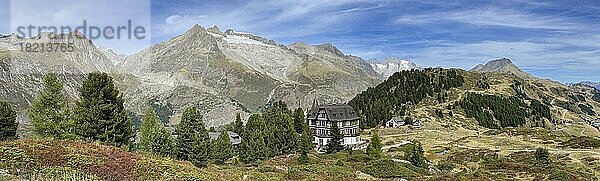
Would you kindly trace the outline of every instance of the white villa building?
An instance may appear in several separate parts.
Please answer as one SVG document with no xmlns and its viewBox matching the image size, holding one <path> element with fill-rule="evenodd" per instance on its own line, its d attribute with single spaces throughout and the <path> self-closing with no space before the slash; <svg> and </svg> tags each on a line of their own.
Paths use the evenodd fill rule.
<svg viewBox="0 0 600 181">
<path fill-rule="evenodd" d="M 331 124 L 337 124 L 340 131 L 344 136 L 342 145 L 352 149 L 361 149 L 366 145 L 364 140 L 363 142 L 359 135 L 359 118 L 358 116 L 351 106 L 344 104 L 322 105 L 318 105 L 317 101 L 314 101 L 313 105 L 307 116 L 307 122 L 314 136 L 313 142 L 316 146 L 316 150 L 322 150 L 331 138 Z"/>
</svg>

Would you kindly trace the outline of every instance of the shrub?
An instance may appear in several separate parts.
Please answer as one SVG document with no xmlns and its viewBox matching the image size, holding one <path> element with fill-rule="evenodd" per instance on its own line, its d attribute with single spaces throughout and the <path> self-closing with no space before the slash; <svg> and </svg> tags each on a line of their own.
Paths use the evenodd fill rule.
<svg viewBox="0 0 600 181">
<path fill-rule="evenodd" d="M 454 168 L 455 166 L 452 162 L 448 161 L 443 161 L 439 162 L 436 166 L 442 173 L 447 173 L 451 172 Z"/>
<path fill-rule="evenodd" d="M 578 137 L 572 138 L 562 144 L 563 147 L 573 148 L 577 149 L 588 148 L 600 148 L 600 139 L 594 138 L 593 137 L 581 136 L 582 137 Z"/>
<path fill-rule="evenodd" d="M 362 170 L 363 172 L 371 175 L 378 178 L 409 178 L 413 177 L 418 176 L 418 174 L 404 166 L 402 163 L 398 163 L 391 160 L 376 160 L 368 163 L 366 167 Z"/>
<path fill-rule="evenodd" d="M 550 162 L 549 153 L 547 149 L 541 148 L 537 148 L 535 154 L 535 158 L 537 163 L 542 165 L 546 165 L 550 164 Z"/>
</svg>

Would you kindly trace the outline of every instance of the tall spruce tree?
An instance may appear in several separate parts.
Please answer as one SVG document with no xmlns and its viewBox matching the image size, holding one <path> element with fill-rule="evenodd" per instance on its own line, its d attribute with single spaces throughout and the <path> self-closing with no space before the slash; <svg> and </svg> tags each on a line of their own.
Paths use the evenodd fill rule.
<svg viewBox="0 0 600 181">
<path fill-rule="evenodd" d="M 343 145 L 341 144 L 343 137 L 342 133 L 341 133 L 338 125 L 337 122 L 333 122 L 332 121 L 330 134 L 331 138 L 327 144 L 326 145 L 326 153 L 334 153 L 340 151 L 344 149 Z"/>
<path fill-rule="evenodd" d="M 219 138 L 218 136 L 217 140 L 212 141 L 211 152 L 211 158 L 216 160 L 219 163 L 223 163 L 228 159 L 234 156 L 234 149 L 227 131 L 223 129 L 220 133 Z"/>
<path fill-rule="evenodd" d="M 138 146 L 139 150 L 151 153 L 162 156 L 172 156 L 174 151 L 174 142 L 172 137 L 166 128 L 160 123 L 159 123 L 156 115 L 153 109 L 149 107 L 146 112 L 145 116 L 143 117 L 141 126 L 140 131 L 140 141 Z"/>
<path fill-rule="evenodd" d="M 16 112 L 14 111 L 9 103 L 2 101 L 0 101 L 0 141 L 14 140 L 18 138 L 17 135 L 16 130 L 17 132 L 18 123 L 16 120 Z"/>
<path fill-rule="evenodd" d="M 293 121 L 290 115 L 291 113 L 284 102 L 280 101 L 277 101 L 268 109 L 264 115 L 267 127 L 267 133 L 265 138 L 265 142 L 269 149 L 269 156 L 273 156 L 291 153 L 296 150 L 298 135 L 294 129 Z"/>
<path fill-rule="evenodd" d="M 421 142 L 415 142 L 412 147 L 409 151 L 408 157 L 408 161 L 412 163 L 411 164 L 417 167 L 424 167 L 426 162 L 426 158 L 424 156 L 424 151 L 420 143 Z"/>
<path fill-rule="evenodd" d="M 236 119 L 233 126 L 233 130 L 232 131 L 238 134 L 243 137 L 244 126 L 242 121 L 241 119 L 241 115 L 239 112 L 236 116 Z"/>
<path fill-rule="evenodd" d="M 372 157 L 377 159 L 381 158 L 382 150 L 382 146 L 380 138 L 376 129 L 375 132 L 373 135 L 367 148 L 367 154 Z"/>
<path fill-rule="evenodd" d="M 209 152 L 210 140 L 208 136 L 208 131 L 206 128 L 202 119 L 202 116 L 195 107 L 189 107 L 184 110 L 181 121 L 175 128 L 176 138 L 177 158 L 189 161 L 193 164 L 198 167 L 202 167 L 206 166 L 207 161 L 209 157 Z"/>
<path fill-rule="evenodd" d="M 55 73 L 47 73 L 44 78 L 44 87 L 33 103 L 31 105 L 29 111 L 29 117 L 34 128 L 35 135 L 41 137 L 51 137 L 60 138 L 72 132 L 72 124 L 70 124 L 68 105 L 66 96 L 62 93 L 63 85 L 58 79 Z"/>
<path fill-rule="evenodd" d="M 240 156 L 241 160 L 245 163 L 251 164 L 255 164 L 259 161 L 266 159 L 268 155 L 268 149 L 265 143 L 264 131 L 265 127 L 265 122 L 260 114 L 255 114 L 250 117 L 247 122 L 244 133 L 245 137 L 243 137 L 240 147 Z"/>
<path fill-rule="evenodd" d="M 96 140 L 122 147 L 130 147 L 134 133 L 131 121 L 124 107 L 124 101 L 120 92 L 115 87 L 112 79 L 107 73 L 89 73 L 82 86 L 79 90 L 80 94 L 80 100 L 76 104 L 73 119 L 77 128 L 74 132 L 80 137 L 91 140 Z"/>
<path fill-rule="evenodd" d="M 309 154 L 310 150 L 314 148 L 314 145 L 311 140 L 312 136 L 310 133 L 310 130 L 305 126 L 301 126 L 303 127 L 303 131 L 301 136 L 299 145 L 301 153 L 301 155 L 299 159 L 299 162 L 303 164 L 308 163 L 309 161 L 308 152 Z"/>
<path fill-rule="evenodd" d="M 299 149 L 304 152 L 308 152 L 312 149 L 314 148 L 314 144 L 312 143 L 312 139 L 313 137 L 310 130 L 309 130 L 307 126 L 304 126 L 302 134 L 300 137 L 299 142 Z"/>
<path fill-rule="evenodd" d="M 303 128 L 306 123 L 304 116 L 304 112 L 302 108 L 298 108 L 294 111 L 293 116 L 293 118 L 295 131 L 299 134 L 301 134 L 302 133 L 304 128 Z"/>
</svg>

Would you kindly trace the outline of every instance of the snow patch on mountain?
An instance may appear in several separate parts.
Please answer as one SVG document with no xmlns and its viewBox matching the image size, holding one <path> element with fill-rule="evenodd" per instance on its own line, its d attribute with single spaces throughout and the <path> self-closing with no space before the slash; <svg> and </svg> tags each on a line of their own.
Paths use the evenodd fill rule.
<svg viewBox="0 0 600 181">
<path fill-rule="evenodd" d="M 244 36 L 232 35 L 226 35 L 224 38 L 223 36 L 223 40 L 230 44 L 243 44 L 258 45 L 268 47 L 272 46 L 259 41 L 253 40 Z"/>
<path fill-rule="evenodd" d="M 370 61 L 369 63 L 372 67 L 381 77 L 381 78 L 386 79 L 394 74 L 394 73 L 399 72 L 405 70 L 420 69 L 421 67 L 415 63 L 411 61 L 403 59 L 393 58 L 388 58 L 381 61 Z"/>
</svg>

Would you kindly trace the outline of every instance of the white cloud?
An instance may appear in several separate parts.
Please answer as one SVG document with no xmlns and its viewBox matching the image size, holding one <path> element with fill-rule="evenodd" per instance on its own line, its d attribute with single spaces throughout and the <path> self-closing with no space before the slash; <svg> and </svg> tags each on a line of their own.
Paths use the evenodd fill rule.
<svg viewBox="0 0 600 181">
<path fill-rule="evenodd" d="M 268 34 L 269 38 L 273 38 L 288 37 L 292 35 L 296 37 L 320 33 L 337 27 L 344 22 L 353 18 L 354 13 L 372 10 L 387 6 L 386 1 L 352 0 L 331 1 L 311 0 L 292 1 L 274 0 L 250 0 L 237 7 L 232 7 L 228 6 L 224 7 L 202 7 L 202 14 L 193 14 L 179 15 L 173 14 L 165 17 L 165 20 L 159 25 L 160 31 L 158 36 L 166 36 L 181 33 L 188 29 L 194 24 L 198 24 L 206 26 L 218 25 L 221 29 L 234 28 L 238 30 Z"/>
<path fill-rule="evenodd" d="M 559 71 L 583 71 L 587 72 L 591 75 L 600 75 L 600 70 L 596 68 L 600 66 L 600 62 L 598 58 L 600 55 L 600 48 L 588 50 L 569 50 L 570 45 L 559 42 L 536 42 L 518 41 L 514 42 L 504 41 L 484 41 L 472 43 L 461 43 L 447 44 L 443 46 L 434 46 L 421 49 L 414 52 L 416 62 L 427 62 L 423 65 L 430 66 L 459 67 L 467 70 L 480 63 L 484 63 L 490 60 L 505 57 L 511 58 L 515 64 L 522 68 L 535 72 L 542 72 L 546 75 L 550 75 Z M 573 75 L 571 79 L 579 76 L 580 80 L 584 80 L 587 74 Z M 563 79 L 563 77 L 544 77 L 546 78 Z"/>
<path fill-rule="evenodd" d="M 395 22 L 401 24 L 421 24 L 445 22 L 457 22 L 470 24 L 480 26 L 500 26 L 518 28 L 541 29 L 571 30 L 581 28 L 579 24 L 572 22 L 577 19 L 569 17 L 557 15 L 540 15 L 523 11 L 495 8 L 478 8 L 480 9 L 459 10 L 448 12 L 440 12 L 428 14 L 416 15 L 406 15 L 398 17 Z"/>
</svg>

